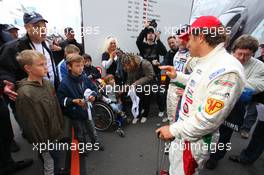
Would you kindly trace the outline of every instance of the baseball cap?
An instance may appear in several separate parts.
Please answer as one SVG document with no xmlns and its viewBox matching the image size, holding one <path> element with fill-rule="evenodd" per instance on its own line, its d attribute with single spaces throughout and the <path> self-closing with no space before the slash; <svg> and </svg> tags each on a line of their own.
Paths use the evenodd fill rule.
<svg viewBox="0 0 264 175">
<path fill-rule="evenodd" d="M 7 31 L 13 29 L 19 30 L 20 29 L 14 26 L 15 25 L 10 24 L 10 26 L 9 24 L 5 30 Z"/>
<path fill-rule="evenodd" d="M 179 36 L 180 38 L 188 36 L 192 31 L 193 29 L 202 28 L 200 29 L 206 28 L 210 29 L 211 28 L 216 28 L 221 26 L 221 21 L 217 18 L 214 16 L 202 16 L 198 18 L 191 24 L 191 26 L 189 28 L 188 32 L 186 32 L 182 34 Z"/>
<path fill-rule="evenodd" d="M 179 38 L 183 40 L 188 41 L 188 39 L 189 39 L 187 34 L 188 34 L 190 27 L 191 26 L 186 24 L 182 26 L 181 26 L 176 33 L 176 36 L 177 34 Z"/>
<path fill-rule="evenodd" d="M 48 23 L 48 21 L 42 17 L 43 16 L 36 12 L 29 12 L 31 13 L 25 12 L 23 18 L 24 24 L 28 24 L 28 23 L 32 24 L 36 23 L 40 21 L 44 21 L 44 22 Z"/>
<path fill-rule="evenodd" d="M 180 35 L 179 36 L 186 33 L 187 32 L 188 32 L 190 25 L 186 24 L 182 26 L 179 26 L 181 27 L 177 30 L 176 35 Z"/>
</svg>

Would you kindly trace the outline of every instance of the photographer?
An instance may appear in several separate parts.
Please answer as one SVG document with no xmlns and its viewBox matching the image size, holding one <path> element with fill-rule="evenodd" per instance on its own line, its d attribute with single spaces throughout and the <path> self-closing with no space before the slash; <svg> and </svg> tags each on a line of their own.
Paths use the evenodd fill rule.
<svg viewBox="0 0 264 175">
<path fill-rule="evenodd" d="M 159 55 L 165 56 L 167 52 L 166 48 L 162 42 L 160 40 L 160 32 L 155 32 L 155 28 L 157 27 L 157 23 L 153 20 L 151 21 L 145 22 L 144 27 L 145 27 L 141 32 L 138 37 L 136 43 L 142 57 L 147 60 L 152 64 L 155 74 L 155 78 L 158 86 L 160 86 L 160 70 L 158 67 L 160 64 Z M 165 94 L 161 94 L 160 92 L 157 92 L 157 101 L 160 111 L 158 116 L 163 117 L 165 109 Z M 144 39 L 146 39 L 146 42 L 144 42 Z"/>
</svg>

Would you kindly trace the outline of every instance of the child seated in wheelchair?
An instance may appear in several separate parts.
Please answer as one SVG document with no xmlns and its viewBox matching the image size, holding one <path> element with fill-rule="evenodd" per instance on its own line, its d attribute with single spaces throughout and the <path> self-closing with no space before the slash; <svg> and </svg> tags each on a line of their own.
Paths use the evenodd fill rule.
<svg viewBox="0 0 264 175">
<path fill-rule="evenodd" d="M 123 111 L 123 105 L 121 99 L 122 92 L 120 92 L 118 88 L 116 88 L 115 84 L 115 80 L 113 75 L 112 74 L 108 74 L 104 79 L 104 80 L 106 84 L 104 90 L 105 88 L 105 93 L 106 97 L 103 98 L 103 102 L 104 101 L 109 104 L 115 113 L 120 116 L 124 118 L 126 118 L 126 116 L 124 112 Z"/>
<path fill-rule="evenodd" d="M 115 114 L 115 122 L 117 126 L 118 127 L 116 131 L 120 136 L 124 137 L 124 132 L 122 128 L 126 121 L 127 124 L 127 117 L 124 111 L 123 110 L 123 104 L 121 99 L 121 95 L 124 94 L 119 90 L 121 89 L 116 87 L 114 76 L 112 74 L 108 74 L 110 75 L 105 76 L 104 80 L 105 84 L 103 93 L 102 98 L 102 100 L 106 103 L 110 105 Z"/>
</svg>

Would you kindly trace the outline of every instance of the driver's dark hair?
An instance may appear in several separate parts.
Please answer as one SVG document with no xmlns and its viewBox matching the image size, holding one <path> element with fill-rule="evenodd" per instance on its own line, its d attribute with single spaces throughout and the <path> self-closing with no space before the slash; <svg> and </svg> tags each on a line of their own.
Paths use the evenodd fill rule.
<svg viewBox="0 0 264 175">
<path fill-rule="evenodd" d="M 212 47 L 214 47 L 221 43 L 223 43 L 227 42 L 227 34 L 226 29 L 222 24 L 220 27 L 210 28 L 196 28 L 192 29 L 191 33 L 195 36 L 200 36 L 198 35 L 203 34 L 204 36 L 205 41 Z"/>
</svg>

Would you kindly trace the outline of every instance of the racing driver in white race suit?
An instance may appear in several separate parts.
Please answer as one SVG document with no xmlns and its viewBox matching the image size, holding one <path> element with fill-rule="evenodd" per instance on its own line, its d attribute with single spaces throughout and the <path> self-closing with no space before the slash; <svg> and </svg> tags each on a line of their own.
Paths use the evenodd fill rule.
<svg viewBox="0 0 264 175">
<path fill-rule="evenodd" d="M 170 125 L 164 126 L 155 131 L 161 139 L 168 140 L 172 140 L 169 152 L 170 166 L 169 171 L 170 175 L 187 175 L 198 174 L 200 169 L 202 169 L 205 163 L 208 159 L 211 151 L 214 151 L 218 138 L 218 129 L 230 112 L 243 91 L 245 82 L 243 68 L 240 62 L 235 58 L 226 52 L 224 46 L 227 30 L 225 30 L 220 21 L 215 16 L 201 16 L 194 21 L 186 34 L 180 37 L 188 37 L 187 49 L 189 49 L 191 57 L 195 57 L 196 63 L 192 73 L 188 75 L 178 72 L 171 66 L 160 66 L 160 70 L 165 70 L 167 74 L 172 80 L 184 85 L 186 85 L 182 99 L 178 121 Z"/>
</svg>

